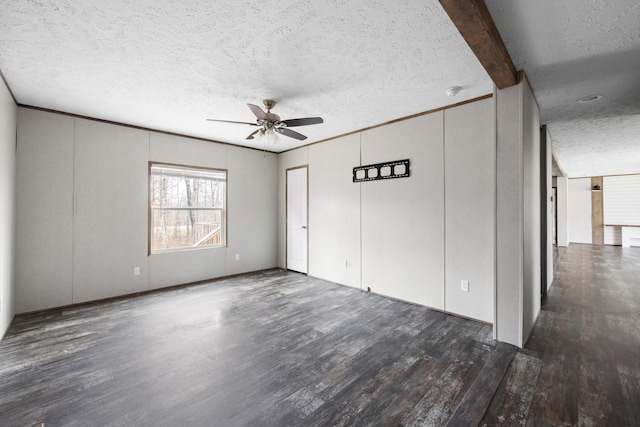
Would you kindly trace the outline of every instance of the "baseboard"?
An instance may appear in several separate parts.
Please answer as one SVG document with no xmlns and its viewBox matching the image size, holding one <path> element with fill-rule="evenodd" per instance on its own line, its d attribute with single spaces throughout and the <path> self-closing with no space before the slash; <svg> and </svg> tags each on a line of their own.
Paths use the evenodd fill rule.
<svg viewBox="0 0 640 427">
<path fill-rule="evenodd" d="M 50 312 L 79 307 L 80 306 L 89 306 L 117 300 L 132 298 L 153 293 L 165 292 L 189 286 L 200 285 L 242 276 L 249 275 L 276 270 L 280 270 L 279 266 L 270 268 L 248 272 L 223 276 L 175 285 L 126 294 L 100 299 L 47 308 L 16 314 L 13 318 L 19 317 L 43 314 Z"/>
</svg>

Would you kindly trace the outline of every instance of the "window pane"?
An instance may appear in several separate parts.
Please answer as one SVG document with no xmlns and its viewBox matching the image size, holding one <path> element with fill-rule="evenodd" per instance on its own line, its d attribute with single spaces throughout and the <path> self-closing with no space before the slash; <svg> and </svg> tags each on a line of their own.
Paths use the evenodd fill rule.
<svg viewBox="0 0 640 427">
<path fill-rule="evenodd" d="M 226 219 L 225 214 L 226 172 L 195 169 L 184 167 L 153 166 L 151 167 L 150 186 L 151 227 L 151 252 L 211 246 L 224 246 Z"/>
</svg>

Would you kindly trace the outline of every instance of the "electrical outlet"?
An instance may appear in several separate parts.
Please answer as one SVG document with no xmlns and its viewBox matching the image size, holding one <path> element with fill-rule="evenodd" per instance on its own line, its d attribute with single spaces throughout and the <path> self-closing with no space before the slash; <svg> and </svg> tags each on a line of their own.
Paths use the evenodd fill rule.
<svg viewBox="0 0 640 427">
<path fill-rule="evenodd" d="M 240 254 L 235 254 L 235 260 L 238 261 L 240 260 Z"/>
<path fill-rule="evenodd" d="M 140 267 L 134 267 L 134 276 L 139 276 L 140 274 Z"/>
<path fill-rule="evenodd" d="M 461 280 L 461 291 L 468 292 L 469 292 L 469 281 L 465 280 Z"/>
<path fill-rule="evenodd" d="M 348 261 L 349 260 L 345 259 L 344 258 L 343 263 L 344 268 L 348 268 Z"/>
</svg>

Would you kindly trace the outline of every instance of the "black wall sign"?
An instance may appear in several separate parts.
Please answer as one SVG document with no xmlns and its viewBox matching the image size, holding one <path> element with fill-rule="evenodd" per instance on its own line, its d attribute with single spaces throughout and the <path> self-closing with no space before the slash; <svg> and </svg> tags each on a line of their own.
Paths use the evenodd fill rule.
<svg viewBox="0 0 640 427">
<path fill-rule="evenodd" d="M 353 182 L 359 182 L 379 180 L 410 177 L 410 163 L 409 158 L 405 160 L 402 160 L 363 166 L 355 167 L 353 169 Z"/>
</svg>

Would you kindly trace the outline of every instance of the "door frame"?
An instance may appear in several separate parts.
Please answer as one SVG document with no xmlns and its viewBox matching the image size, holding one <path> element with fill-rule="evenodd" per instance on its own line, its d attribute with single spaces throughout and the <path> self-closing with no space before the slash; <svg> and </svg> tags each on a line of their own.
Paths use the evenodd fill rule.
<svg viewBox="0 0 640 427">
<path fill-rule="evenodd" d="M 285 169 L 285 269 L 289 271 L 288 264 L 288 251 L 289 241 L 288 237 L 289 231 L 288 226 L 289 218 L 289 195 L 288 191 L 289 185 L 289 180 L 288 173 L 293 170 L 302 169 L 306 169 L 306 221 L 307 225 L 306 232 L 307 237 L 306 242 L 307 246 L 306 251 L 306 267 L 307 273 L 300 273 L 308 275 L 309 271 L 309 165 L 306 164 Z"/>
</svg>

